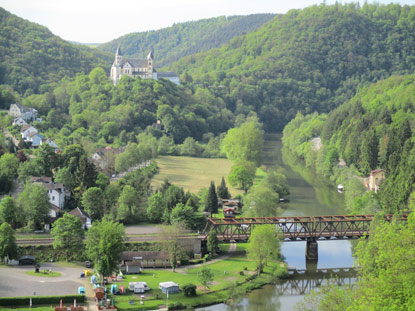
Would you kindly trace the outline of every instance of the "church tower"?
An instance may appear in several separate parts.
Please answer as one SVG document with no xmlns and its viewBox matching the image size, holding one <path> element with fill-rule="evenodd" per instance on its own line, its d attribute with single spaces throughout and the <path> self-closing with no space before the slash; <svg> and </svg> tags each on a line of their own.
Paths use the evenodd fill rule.
<svg viewBox="0 0 415 311">
<path fill-rule="evenodd" d="M 115 59 L 113 64 L 111 68 L 111 78 L 113 82 L 113 83 L 115 86 L 121 77 L 122 71 L 121 73 L 122 67 L 122 61 L 123 61 L 122 57 L 122 53 L 120 47 L 118 47 L 116 51 Z"/>
<path fill-rule="evenodd" d="M 153 53 L 151 50 L 147 56 L 147 62 L 148 70 L 147 68 L 148 76 L 149 78 L 153 78 L 154 66 L 154 60 Z"/>
</svg>

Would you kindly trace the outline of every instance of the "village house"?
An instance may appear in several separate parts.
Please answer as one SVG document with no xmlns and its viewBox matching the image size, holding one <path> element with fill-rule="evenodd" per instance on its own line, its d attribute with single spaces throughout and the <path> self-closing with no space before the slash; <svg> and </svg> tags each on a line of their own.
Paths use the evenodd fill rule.
<svg viewBox="0 0 415 311">
<path fill-rule="evenodd" d="M 97 148 L 95 152 L 92 156 L 91 159 L 92 161 L 99 170 L 110 173 L 114 171 L 114 169 L 115 157 L 119 154 L 125 151 L 125 147 L 117 148 L 111 148 L 110 146 L 106 146 L 108 147 L 98 149 Z"/>
<path fill-rule="evenodd" d="M 44 137 L 40 134 L 36 132 L 37 133 L 31 132 L 33 133 L 29 133 L 26 137 L 25 142 L 29 142 L 31 143 L 31 147 L 39 147 L 42 143 L 44 139 Z"/>
<path fill-rule="evenodd" d="M 227 218 L 235 218 L 235 209 L 233 208 L 227 207 L 229 208 L 225 208 L 223 209 L 224 217 Z"/>
<path fill-rule="evenodd" d="M 92 221 L 90 217 L 83 211 L 78 207 L 68 212 L 68 213 L 80 219 L 82 226 L 83 229 L 86 230 L 92 227 Z"/>
<path fill-rule="evenodd" d="M 153 52 L 149 52 L 146 59 L 130 58 L 124 57 L 121 51 L 120 47 L 118 47 L 115 55 L 115 59 L 111 68 L 110 75 L 112 81 L 115 86 L 123 76 L 126 75 L 132 77 L 139 77 L 143 79 L 150 79 L 157 80 L 161 78 L 169 80 L 174 83 L 179 85 L 180 81 L 179 77 L 173 72 L 157 72 L 154 67 L 154 61 Z"/>
<path fill-rule="evenodd" d="M 28 124 L 27 123 L 23 118 L 19 117 L 17 119 L 16 117 L 13 121 L 12 125 L 16 125 L 21 126 Z"/>
<path fill-rule="evenodd" d="M 381 169 L 372 170 L 369 176 L 368 179 L 367 187 L 369 191 L 373 191 L 377 192 L 381 183 L 385 178 L 385 170 Z"/>
<path fill-rule="evenodd" d="M 222 199 L 218 201 L 219 207 L 220 207 L 224 210 L 229 208 L 233 209 L 234 213 L 235 213 L 239 212 L 240 208 L 240 200 L 238 199 Z"/>
<path fill-rule="evenodd" d="M 28 124 L 24 126 L 23 127 L 21 130 L 21 135 L 24 141 L 25 139 L 25 142 L 28 138 L 28 135 L 34 133 L 38 133 L 38 130 L 34 127 Z"/>
<path fill-rule="evenodd" d="M 56 218 L 62 208 L 64 208 L 65 196 L 69 196 L 69 192 L 65 192 L 65 189 L 62 183 L 54 183 L 51 177 L 33 177 L 29 180 L 33 183 L 39 184 L 48 190 L 48 195 L 50 204 L 52 205 L 50 214 L 52 218 Z"/>
<path fill-rule="evenodd" d="M 13 116 L 16 118 L 21 118 L 25 121 L 28 122 L 35 121 L 39 118 L 37 118 L 38 112 L 36 109 L 24 107 L 20 104 L 16 103 L 11 105 L 9 109 L 9 115 Z"/>
</svg>

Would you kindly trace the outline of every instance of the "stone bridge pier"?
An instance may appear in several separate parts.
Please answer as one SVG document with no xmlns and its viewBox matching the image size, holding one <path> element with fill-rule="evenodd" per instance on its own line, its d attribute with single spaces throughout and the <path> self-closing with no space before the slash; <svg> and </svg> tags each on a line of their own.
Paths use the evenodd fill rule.
<svg viewBox="0 0 415 311">
<path fill-rule="evenodd" d="M 310 238 L 312 239 L 307 239 L 306 244 L 306 252 L 305 250 L 306 260 L 308 261 L 317 262 L 318 260 L 318 244 L 316 238 Z"/>
</svg>

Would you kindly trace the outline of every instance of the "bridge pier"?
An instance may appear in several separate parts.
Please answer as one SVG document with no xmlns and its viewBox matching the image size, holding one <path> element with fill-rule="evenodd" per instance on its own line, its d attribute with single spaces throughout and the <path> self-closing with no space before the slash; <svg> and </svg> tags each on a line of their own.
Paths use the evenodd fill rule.
<svg viewBox="0 0 415 311">
<path fill-rule="evenodd" d="M 316 239 L 315 238 L 311 238 L 313 239 L 307 240 L 306 245 L 306 257 L 307 261 L 318 261 L 318 244 Z"/>
</svg>

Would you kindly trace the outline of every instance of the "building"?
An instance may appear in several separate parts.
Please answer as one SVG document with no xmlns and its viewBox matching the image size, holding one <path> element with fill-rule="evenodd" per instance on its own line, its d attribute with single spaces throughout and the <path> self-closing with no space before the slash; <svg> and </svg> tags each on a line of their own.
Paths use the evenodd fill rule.
<svg viewBox="0 0 415 311">
<path fill-rule="evenodd" d="M 385 178 L 385 170 L 381 169 L 378 169 L 371 171 L 370 175 L 368 179 L 368 187 L 369 191 L 373 191 L 377 192 L 381 183 Z"/>
<path fill-rule="evenodd" d="M 43 142 L 44 138 L 45 137 L 40 134 L 36 132 L 37 133 L 32 133 L 34 132 L 30 133 L 26 136 L 25 142 L 29 142 L 31 143 L 31 147 L 39 147 Z"/>
<path fill-rule="evenodd" d="M 35 133 L 38 133 L 38 130 L 34 127 L 28 124 L 24 126 L 23 127 L 21 131 L 21 135 L 24 141 L 25 139 L 25 142 L 28 138 L 28 135 Z"/>
<path fill-rule="evenodd" d="M 81 223 L 82 223 L 82 227 L 84 230 L 88 229 L 92 227 L 92 221 L 90 217 L 78 207 L 68 212 L 68 213 L 80 219 Z"/>
<path fill-rule="evenodd" d="M 49 214 L 53 221 L 58 217 L 62 208 L 64 208 L 65 198 L 70 192 L 66 193 L 64 186 L 60 183 L 54 183 L 51 177 L 31 177 L 30 181 L 33 183 L 39 184 L 46 188 L 48 192 L 49 202 L 51 205 L 50 213 Z"/>
<path fill-rule="evenodd" d="M 235 218 L 235 212 L 234 208 L 228 207 L 229 208 L 225 208 L 223 209 L 224 217 L 227 218 Z"/>
<path fill-rule="evenodd" d="M 123 76 L 126 75 L 134 78 L 139 77 L 143 79 L 152 79 L 157 80 L 160 78 L 166 79 L 176 84 L 180 84 L 180 80 L 178 76 L 173 72 L 157 72 L 154 67 L 154 58 L 152 50 L 149 52 L 146 59 L 132 58 L 128 57 L 124 57 L 120 48 L 118 47 L 115 55 L 115 59 L 111 68 L 110 75 L 112 81 L 115 86 Z"/>
<path fill-rule="evenodd" d="M 143 251 L 135 252 L 125 251 L 121 253 L 122 267 L 126 272 L 128 267 L 132 271 L 134 265 L 138 266 L 138 265 L 142 268 L 148 267 L 155 268 L 166 268 L 170 267 L 170 257 L 167 252 L 153 251 Z"/>
<path fill-rule="evenodd" d="M 16 118 L 21 118 L 25 121 L 28 122 L 35 121 L 39 118 L 37 118 L 38 111 L 35 109 L 22 106 L 21 104 L 16 103 L 11 105 L 9 109 L 9 115 L 13 116 Z"/>
<path fill-rule="evenodd" d="M 106 146 L 108 147 L 98 149 L 97 148 L 95 152 L 92 156 L 91 159 L 92 161 L 99 170 L 107 173 L 111 173 L 116 169 L 114 168 L 115 160 L 116 156 L 121 153 L 125 151 L 125 147 L 117 148 L 111 148 L 110 146 Z"/>
<path fill-rule="evenodd" d="M 16 125 L 21 126 L 27 125 L 27 123 L 23 118 L 19 117 L 17 118 L 15 118 L 12 124 L 12 125 Z"/>
<path fill-rule="evenodd" d="M 163 282 L 159 283 L 159 288 L 163 293 L 168 294 L 178 293 L 180 291 L 179 286 L 179 285 L 173 282 Z"/>
</svg>

